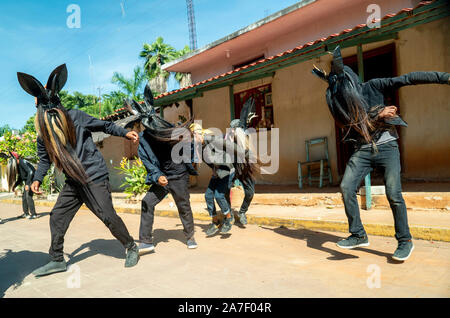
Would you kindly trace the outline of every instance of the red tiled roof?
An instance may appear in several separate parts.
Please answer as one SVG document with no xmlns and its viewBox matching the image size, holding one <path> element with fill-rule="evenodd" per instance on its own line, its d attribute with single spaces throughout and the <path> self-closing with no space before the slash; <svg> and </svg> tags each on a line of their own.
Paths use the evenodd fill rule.
<svg viewBox="0 0 450 318">
<path fill-rule="evenodd" d="M 346 29 L 338 33 L 332 34 L 325 38 L 321 38 L 315 41 L 310 42 L 270 57 L 262 59 L 258 61 L 252 63 L 230 71 L 193 84 L 192 85 L 168 92 L 162 94 L 156 97 L 155 96 L 155 100 L 167 96 L 172 95 L 197 86 L 210 82 L 212 82 L 220 78 L 233 74 L 262 63 L 273 60 L 273 59 L 282 57 L 293 52 L 300 50 L 318 43 L 327 41 L 328 40 L 351 32 L 356 30 L 367 26 L 367 24 L 360 24 L 350 29 Z M 381 21 L 390 18 L 394 17 L 402 13 L 410 12 L 420 7 L 428 5 L 434 1 L 421 1 L 416 7 L 412 8 L 405 8 L 401 10 L 395 14 L 388 14 L 379 20 Z M 374 19 L 372 23 L 379 21 Z M 302 54 L 310 52 L 311 51 L 307 51 Z M 370 29 L 365 32 L 371 31 Z M 384 25 L 385 26 L 391 23 Z"/>
</svg>

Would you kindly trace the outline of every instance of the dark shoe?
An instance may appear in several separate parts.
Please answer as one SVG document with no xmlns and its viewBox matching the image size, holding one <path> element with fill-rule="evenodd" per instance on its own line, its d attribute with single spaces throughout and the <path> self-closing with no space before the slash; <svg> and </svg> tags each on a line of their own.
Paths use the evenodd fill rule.
<svg viewBox="0 0 450 318">
<path fill-rule="evenodd" d="M 223 234 L 228 233 L 231 229 L 232 227 L 231 218 L 225 218 L 224 222 L 221 228 L 220 233 Z"/>
<path fill-rule="evenodd" d="M 247 219 L 245 211 L 244 213 L 238 213 L 239 221 L 242 225 L 247 225 Z"/>
<path fill-rule="evenodd" d="M 136 265 L 138 263 L 139 259 L 139 250 L 137 245 L 135 243 L 131 248 L 127 249 L 125 265 L 125 267 L 132 267 Z"/>
<path fill-rule="evenodd" d="M 358 247 L 369 246 L 368 238 L 366 234 L 364 237 L 360 237 L 353 235 L 351 235 L 346 239 L 339 241 L 336 245 L 341 248 L 348 249 L 352 249 Z"/>
<path fill-rule="evenodd" d="M 155 247 L 154 244 L 142 243 L 140 243 L 138 248 L 139 250 L 139 255 L 143 255 L 151 252 L 154 251 Z"/>
<path fill-rule="evenodd" d="M 27 216 L 27 214 L 23 213 L 23 214 L 17 217 L 18 218 L 26 218 Z"/>
<path fill-rule="evenodd" d="M 392 258 L 395 260 L 400 261 L 404 261 L 408 259 L 414 249 L 414 246 L 411 240 L 407 241 L 403 241 L 398 243 L 398 247 L 394 253 Z"/>
<path fill-rule="evenodd" d="M 32 272 L 35 276 L 36 277 L 46 276 L 47 275 L 59 272 L 63 272 L 67 270 L 67 266 L 65 261 L 64 260 L 59 262 L 55 261 L 52 261 L 45 265 L 39 268 Z"/>
<path fill-rule="evenodd" d="M 213 222 L 209 225 L 209 226 L 206 232 L 207 237 L 208 236 L 211 236 L 215 234 L 219 231 L 220 225 L 221 224 L 217 224 Z"/>
<path fill-rule="evenodd" d="M 187 239 L 187 245 L 188 249 L 194 249 L 198 247 L 198 246 L 193 236 L 192 239 L 191 237 L 188 241 Z"/>
</svg>

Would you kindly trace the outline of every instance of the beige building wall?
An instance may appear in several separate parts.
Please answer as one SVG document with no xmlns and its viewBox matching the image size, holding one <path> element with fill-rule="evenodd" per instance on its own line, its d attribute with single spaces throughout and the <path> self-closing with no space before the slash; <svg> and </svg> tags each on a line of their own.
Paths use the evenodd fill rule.
<svg viewBox="0 0 450 318">
<path fill-rule="evenodd" d="M 434 84 L 405 87 L 399 90 L 400 105 L 402 113 L 409 126 L 402 131 L 402 139 L 404 160 L 403 175 L 408 178 L 436 180 L 450 180 L 450 86 Z M 450 17 L 402 31 L 396 44 L 398 68 L 399 75 L 413 71 L 441 71 L 450 72 Z"/>
</svg>

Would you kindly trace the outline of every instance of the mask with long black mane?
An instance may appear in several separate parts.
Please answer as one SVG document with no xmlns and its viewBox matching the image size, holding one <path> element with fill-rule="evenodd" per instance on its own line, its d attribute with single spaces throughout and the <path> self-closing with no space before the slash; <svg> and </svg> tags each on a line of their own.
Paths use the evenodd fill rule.
<svg viewBox="0 0 450 318">
<path fill-rule="evenodd" d="M 368 112 L 369 107 L 363 95 L 361 83 L 357 74 L 349 67 L 343 64 L 341 53 L 339 46 L 334 49 L 330 75 L 316 67 L 312 70 L 313 74 L 330 84 L 326 92 L 326 99 L 330 110 L 334 118 L 340 126 L 348 128 L 346 135 L 352 128 L 360 134 L 364 139 L 368 143 L 372 142 L 371 133 L 374 129 L 374 124 Z"/>
<path fill-rule="evenodd" d="M 18 173 L 18 166 L 17 162 L 18 158 L 10 151 L 10 155 L 8 155 L 4 153 L 0 153 L 0 157 L 7 160 L 6 172 L 8 188 L 8 191 L 11 191 L 17 179 Z"/>
<path fill-rule="evenodd" d="M 66 109 L 62 105 L 58 94 L 65 84 L 67 80 L 67 69 L 65 64 L 59 66 L 51 73 L 45 86 L 33 76 L 19 72 L 17 74 L 18 80 L 22 88 L 28 93 L 36 98 L 36 104 L 37 110 L 35 118 L 35 124 L 38 135 L 42 140 L 44 144 L 50 159 L 59 170 L 63 170 L 68 176 L 82 184 L 88 183 L 88 177 L 74 150 L 76 146 L 76 134 L 74 124 Z"/>
<path fill-rule="evenodd" d="M 173 145 L 181 141 L 185 137 L 186 133 L 190 134 L 189 127 L 193 123 L 193 118 L 192 118 L 184 123 L 175 125 L 161 118 L 154 108 L 154 99 L 149 84 L 147 84 L 144 91 L 144 100 L 142 104 L 134 100 L 125 100 L 125 104 L 129 112 L 138 116 L 142 124 L 145 128 L 145 132 L 154 139 L 161 142 L 166 142 Z"/>
</svg>

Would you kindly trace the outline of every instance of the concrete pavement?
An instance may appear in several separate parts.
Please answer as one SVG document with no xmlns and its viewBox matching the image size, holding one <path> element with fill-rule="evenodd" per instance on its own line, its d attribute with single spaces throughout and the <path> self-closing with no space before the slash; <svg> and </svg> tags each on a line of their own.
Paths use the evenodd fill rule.
<svg viewBox="0 0 450 318">
<path fill-rule="evenodd" d="M 157 252 L 143 256 L 137 266 L 129 269 L 124 268 L 124 250 L 99 220 L 90 211 L 80 210 L 72 222 L 65 239 L 66 258 L 71 266 L 70 271 L 36 279 L 30 273 L 37 267 L 47 262 L 47 253 L 50 241 L 48 207 L 38 206 L 37 211 L 43 216 L 35 220 L 15 219 L 21 213 L 20 206 L 0 203 L 0 215 L 6 222 L 0 225 L 0 295 L 4 297 L 217 297 L 225 298 L 236 297 L 450 297 L 450 243 L 414 240 L 415 249 L 410 259 L 404 263 L 392 261 L 391 256 L 396 247 L 396 241 L 391 237 L 369 236 L 370 246 L 349 251 L 338 248 L 335 243 L 348 234 L 281 227 L 249 225 L 245 228 L 234 226 L 229 235 L 217 235 L 207 239 L 204 234 L 208 221 L 195 220 L 196 237 L 199 247 L 195 250 L 188 250 L 185 244 L 180 220 L 176 218 L 156 217 L 154 229 Z M 138 239 L 139 215 L 119 213 L 134 238 Z"/>
</svg>

